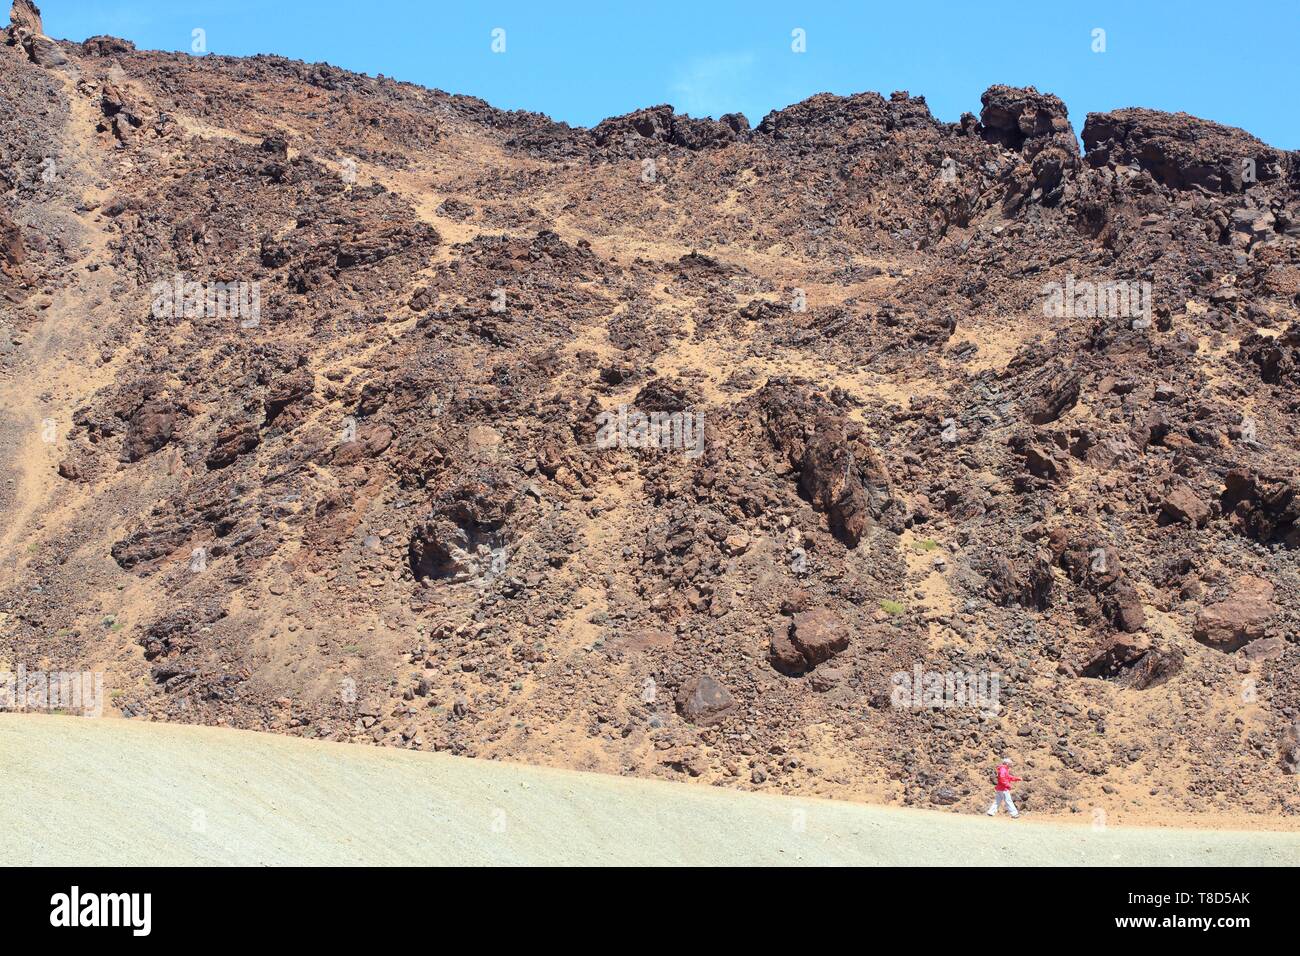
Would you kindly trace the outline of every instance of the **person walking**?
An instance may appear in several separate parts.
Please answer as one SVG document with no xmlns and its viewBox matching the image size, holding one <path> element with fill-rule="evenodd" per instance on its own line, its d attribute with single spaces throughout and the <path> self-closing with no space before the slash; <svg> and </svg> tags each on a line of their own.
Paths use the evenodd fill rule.
<svg viewBox="0 0 1300 956">
<path fill-rule="evenodd" d="M 1019 814 L 1011 795 L 1012 784 L 1022 779 L 1011 774 L 1011 762 L 1009 758 L 1003 758 L 997 769 L 996 774 L 995 800 L 988 810 L 986 815 L 995 816 L 1000 806 L 1005 803 L 1011 818 L 1017 818 Z"/>
</svg>

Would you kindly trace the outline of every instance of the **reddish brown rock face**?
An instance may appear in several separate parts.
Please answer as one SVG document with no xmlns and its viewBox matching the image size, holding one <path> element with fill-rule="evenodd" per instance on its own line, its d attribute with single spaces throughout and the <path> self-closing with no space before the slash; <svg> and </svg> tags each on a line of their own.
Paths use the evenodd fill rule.
<svg viewBox="0 0 1300 956">
<path fill-rule="evenodd" d="M 921 95 L 821 94 L 758 118 L 693 119 L 661 104 L 580 129 L 458 95 L 278 57 L 206 57 L 142 50 L 116 37 L 50 41 L 24 5 L 0 45 L 0 661 L 106 666 L 113 707 L 123 714 L 734 786 L 965 808 L 986 787 L 987 756 L 1011 746 L 1035 768 L 1034 806 L 1066 813 L 1073 804 L 1213 811 L 1224 797 L 1247 813 L 1295 815 L 1295 789 L 1276 759 L 1299 689 L 1295 560 L 1300 543 L 1300 197 L 1295 156 L 1208 121 L 1135 109 L 1088 117 L 1080 157 L 1065 102 L 1036 88 L 990 87 L 957 124 L 936 120 Z M 998 678 L 1002 701 L 980 710 L 890 706 L 894 676 Z M 667 441 L 598 440 L 608 417 L 659 416 Z M 1155 760 L 1186 792 L 1133 787 Z"/>
<path fill-rule="evenodd" d="M 1234 469 L 1227 474 L 1222 499 L 1223 508 L 1230 516 L 1230 522 L 1240 533 L 1263 543 L 1279 542 L 1288 548 L 1300 548 L 1300 485 L 1293 476 L 1270 477 L 1253 473 L 1244 469 Z"/>
<path fill-rule="evenodd" d="M 258 425 L 253 421 L 229 426 L 217 435 L 216 443 L 206 458 L 206 464 L 211 469 L 225 468 L 233 463 L 241 456 L 253 451 L 258 445 L 261 439 Z"/>
<path fill-rule="evenodd" d="M 394 435 L 391 427 L 377 423 L 366 423 L 356 427 L 355 434 L 351 434 L 337 446 L 332 456 L 332 461 L 337 464 L 344 465 L 361 461 L 381 454 L 393 443 Z"/>
<path fill-rule="evenodd" d="M 844 439 L 843 433 L 832 420 L 823 417 L 815 426 L 814 436 L 807 446 L 801 463 L 800 484 L 805 493 L 827 513 L 834 533 L 849 545 L 858 543 L 871 518 L 867 498 L 855 460 Z"/>
<path fill-rule="evenodd" d="M 1182 670 L 1186 661 L 1186 654 L 1178 647 L 1170 647 L 1152 649 L 1140 657 L 1132 669 L 1128 685 L 1139 691 L 1160 686 L 1175 678 Z"/>
</svg>

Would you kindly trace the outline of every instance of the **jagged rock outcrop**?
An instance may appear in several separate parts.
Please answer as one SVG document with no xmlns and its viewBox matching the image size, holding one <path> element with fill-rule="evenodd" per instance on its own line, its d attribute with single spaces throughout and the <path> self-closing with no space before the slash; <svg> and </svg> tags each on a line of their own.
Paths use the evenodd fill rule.
<svg viewBox="0 0 1300 956">
<path fill-rule="evenodd" d="M 845 420 L 797 386 L 775 384 L 766 389 L 763 406 L 768 432 L 776 446 L 797 471 L 800 488 L 817 509 L 827 515 L 832 533 L 850 547 L 857 545 L 866 529 L 894 511 L 888 473 L 878 455 Z"/>
<path fill-rule="evenodd" d="M 912 97 L 905 91 L 894 92 L 887 100 L 877 92 L 865 92 L 845 97 L 827 93 L 819 94 L 780 110 L 773 111 L 763 118 L 755 132 L 776 141 L 800 146 L 849 147 L 856 149 L 886 142 L 891 132 L 902 129 L 935 129 L 937 125 L 923 96 Z"/>
<path fill-rule="evenodd" d="M 981 134 L 985 140 L 1020 154 L 1028 171 L 1013 170 L 1016 186 L 1007 198 L 1008 208 L 1014 208 L 1023 202 L 1038 202 L 1050 206 L 1059 202 L 1063 195 L 1063 180 L 1079 166 L 1079 156 L 1073 128 L 1069 122 L 1065 104 L 1055 95 L 1039 93 L 1034 87 L 1018 88 L 995 84 L 981 96 L 982 109 L 980 114 Z"/>
<path fill-rule="evenodd" d="M 672 106 L 665 104 L 640 110 L 618 117 L 607 118 L 591 130 L 591 134 L 597 147 L 616 148 L 640 156 L 648 144 L 676 145 L 694 151 L 723 146 L 734 141 L 749 129 L 748 120 L 740 113 L 726 114 L 720 120 L 696 119 L 676 113 Z"/>
<path fill-rule="evenodd" d="M 13 0 L 10 12 L 10 26 L 31 34 L 41 35 L 44 33 L 40 10 L 32 0 Z"/>
<path fill-rule="evenodd" d="M 1194 189 L 1213 194 L 1239 192 L 1255 183 L 1272 183 L 1287 174 L 1287 156 L 1279 150 L 1272 149 L 1244 131 L 1181 113 L 1172 114 L 1146 109 L 1134 108 L 1087 115 L 1082 135 L 1087 161 L 1091 166 L 1134 166 L 1148 172 L 1157 182 L 1178 190 Z"/>
<path fill-rule="evenodd" d="M 82 44 L 82 49 L 88 56 L 105 57 L 135 51 L 135 44 L 128 40 L 109 35 L 99 35 L 86 39 Z"/>
<path fill-rule="evenodd" d="M 1229 516 L 1231 525 L 1247 537 L 1265 543 L 1277 542 L 1288 548 L 1300 548 L 1300 484 L 1291 476 L 1265 476 L 1247 469 L 1234 469 L 1227 474 L 1221 500 L 1223 512 Z"/>
<path fill-rule="evenodd" d="M 6 31 L 6 43 L 21 46 L 32 63 L 48 68 L 62 66 L 69 61 L 56 42 L 44 34 L 39 8 L 30 0 L 14 0 L 10 14 L 10 25 Z"/>
</svg>

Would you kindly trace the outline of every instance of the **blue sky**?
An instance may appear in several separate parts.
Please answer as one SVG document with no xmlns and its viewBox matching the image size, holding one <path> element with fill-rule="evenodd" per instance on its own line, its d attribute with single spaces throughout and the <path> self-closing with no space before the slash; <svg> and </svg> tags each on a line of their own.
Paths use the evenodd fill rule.
<svg viewBox="0 0 1300 956">
<path fill-rule="evenodd" d="M 839 3 L 696 0 L 473 2 L 343 0 L 44 0 L 45 30 L 53 36 L 79 40 L 101 32 L 124 36 L 143 48 L 190 51 L 194 28 L 205 30 L 207 51 L 220 54 L 274 53 L 482 97 L 497 107 L 535 110 L 579 126 L 662 101 L 697 116 L 743 111 L 754 124 L 767 112 L 819 92 L 906 91 L 925 95 L 935 116 L 953 122 L 966 110 L 979 113 L 979 94 L 993 82 L 1035 86 L 1063 97 L 1078 132 L 1087 112 L 1135 106 L 1185 112 L 1244 128 L 1281 149 L 1300 149 L 1300 112 L 1297 108 L 1300 6 L 1295 0 L 1255 0 L 1236 4 L 1201 0 L 1128 0 L 1124 2 L 906 2 L 878 0 Z M 806 31 L 806 53 L 791 51 L 794 29 Z M 492 52 L 492 30 L 505 30 L 505 53 Z M 1095 29 L 1105 30 L 1105 52 L 1093 52 Z"/>
</svg>

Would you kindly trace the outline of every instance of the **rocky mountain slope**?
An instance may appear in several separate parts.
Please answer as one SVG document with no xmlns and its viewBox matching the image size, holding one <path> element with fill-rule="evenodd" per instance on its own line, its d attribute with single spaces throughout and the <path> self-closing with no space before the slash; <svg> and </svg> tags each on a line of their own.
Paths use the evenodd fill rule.
<svg viewBox="0 0 1300 956">
<path fill-rule="evenodd" d="M 104 670 L 109 710 L 129 717 L 212 724 L 755 789 L 976 809 L 986 805 L 993 758 L 1013 754 L 1029 810 L 1127 818 L 1166 813 L 1297 815 L 1300 586 L 1300 158 L 1210 121 L 1134 108 L 1087 116 L 1078 141 L 1063 102 L 1038 90 L 992 86 L 957 124 L 938 122 L 918 95 L 819 95 L 763 118 L 692 119 L 659 105 L 582 130 L 457 95 L 266 55 L 243 59 L 139 51 L 124 39 L 50 40 L 29 0 L 17 0 L 0 62 L 0 668 Z M 637 447 L 636 413 L 671 415 L 670 448 Z M 898 695 L 919 674 L 937 674 L 947 707 Z M 996 699 L 953 700 L 951 675 L 975 675 Z"/>
</svg>

